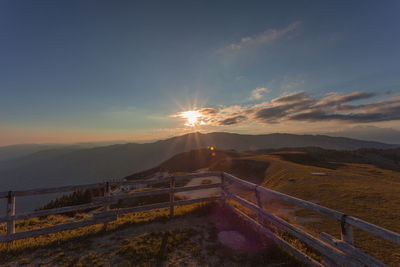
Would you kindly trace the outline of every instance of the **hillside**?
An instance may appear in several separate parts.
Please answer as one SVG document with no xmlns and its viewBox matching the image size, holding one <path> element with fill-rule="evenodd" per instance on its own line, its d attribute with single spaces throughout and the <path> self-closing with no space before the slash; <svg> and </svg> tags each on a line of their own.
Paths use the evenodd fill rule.
<svg viewBox="0 0 400 267">
<path fill-rule="evenodd" d="M 400 148 L 388 149 L 375 149 L 371 148 L 354 150 L 351 151 L 345 150 L 340 151 L 336 150 L 329 150 L 316 147 L 305 147 L 303 148 L 294 148 L 268 149 L 253 151 L 252 153 L 261 155 L 265 154 L 274 153 L 280 155 L 280 157 L 288 161 L 305 165 L 335 169 L 343 165 L 343 163 L 351 163 L 370 164 L 383 169 L 400 171 Z M 285 153 L 287 152 L 304 152 L 302 153 Z"/>
<path fill-rule="evenodd" d="M 263 266 L 267 263 L 273 266 L 304 266 L 291 256 L 247 226 L 243 221 L 234 214 L 212 203 L 210 204 L 194 204 L 176 208 L 174 218 L 167 217 L 169 210 L 165 208 L 122 215 L 116 220 L 108 224 L 107 229 L 100 225 L 96 225 L 35 238 L 16 241 L 11 244 L 0 244 L 0 266 L 38 265 L 53 266 L 201 266 Z M 22 221 L 16 225 L 21 231 L 70 221 L 74 218 L 59 215 L 43 218 L 33 218 Z M 231 241 L 221 238 L 233 232 L 242 239 Z M 76 216 L 78 220 L 89 216 L 83 213 Z M 0 233 L 4 234 L 5 228 L 0 226 Z"/>
<path fill-rule="evenodd" d="M 56 186 L 97 182 L 105 179 L 116 178 L 121 178 L 136 172 L 145 170 L 156 166 L 174 155 L 187 151 L 213 146 L 219 149 L 234 149 L 238 151 L 242 151 L 288 147 L 316 146 L 329 149 L 341 149 L 352 150 L 360 148 L 392 148 L 396 145 L 345 138 L 314 135 L 272 134 L 264 135 L 244 135 L 220 132 L 207 134 L 193 133 L 151 143 L 141 144 L 132 143 L 90 148 L 79 149 L 69 147 L 55 148 L 38 152 L 11 160 L 5 161 L 0 161 L 0 183 L 5 190 L 14 190 L 46 186 Z M 30 198 L 24 198 L 21 206 L 28 210 L 32 208 Z M 46 199 L 42 204 L 50 199 Z"/>
<path fill-rule="evenodd" d="M 226 263 L 230 266 L 263 266 L 264 262 L 293 266 L 299 266 L 288 255 L 273 247 L 268 240 L 261 240 L 259 235 L 223 210 L 206 209 L 200 208 L 201 217 L 197 217 L 198 211 L 195 206 L 177 208 L 177 217 L 167 221 L 168 208 L 152 212 L 143 212 L 122 216 L 103 231 L 99 225 L 80 230 L 73 230 L 62 235 L 58 234 L 26 241 L 19 241 L 12 247 L 0 246 L 0 255 L 4 258 L 0 263 L 9 266 L 40 262 L 45 256 L 49 265 L 60 265 L 70 263 L 81 265 L 94 265 L 123 264 L 134 261 L 134 265 L 142 266 L 150 262 L 156 264 L 161 261 L 171 266 L 208 264 L 212 266 Z M 400 219 L 397 215 L 400 211 L 400 172 L 394 170 L 379 168 L 372 164 L 352 162 L 354 160 L 372 160 L 371 154 L 379 159 L 376 164 L 384 162 L 391 168 L 398 163 L 393 155 L 397 155 L 399 149 L 379 150 L 336 151 L 317 148 L 299 148 L 264 151 L 241 152 L 209 148 L 180 153 L 163 162 L 159 166 L 125 177 L 129 179 L 140 179 L 159 171 L 167 171 L 171 173 L 191 172 L 201 169 L 207 169 L 232 173 L 239 177 L 269 188 L 337 210 L 400 233 Z M 269 197 L 263 197 L 262 202 L 265 209 L 317 236 L 321 232 L 326 232 L 338 238 L 340 237 L 338 222 L 307 210 Z M 355 229 L 355 246 L 392 266 L 397 266 L 400 262 L 399 247 Z M 85 218 L 90 214 L 79 213 L 72 217 L 61 215 L 24 220 L 16 225 L 20 230 Z M 245 237 L 244 252 L 221 245 L 221 233 L 235 231 Z M 254 190 L 248 191 L 235 186 L 229 189 L 254 202 Z M 303 245 L 290 237 L 286 236 L 294 246 L 307 250 Z M 86 240 L 83 246 L 76 241 L 82 238 Z M 0 232 L 6 231 L 3 225 Z M 330 161 L 336 158 L 342 161 Z M 143 198 L 138 200 L 143 205 Z M 117 205 L 127 205 L 122 202 Z"/>
<path fill-rule="evenodd" d="M 174 155 L 186 151 L 213 146 L 219 149 L 233 149 L 239 151 L 280 148 L 285 147 L 305 147 L 310 146 L 340 150 L 353 150 L 361 148 L 392 148 L 396 146 L 380 143 L 346 138 L 315 135 L 272 134 L 266 135 L 243 135 L 227 133 L 213 133 L 207 134 L 193 133 L 151 143 L 141 144 L 132 143 L 90 148 L 79 149 L 72 147 L 53 148 L 37 152 L 12 160 L 0 161 L 0 176 L 2 185 L 14 189 L 17 184 L 12 182 L 16 180 L 24 187 L 59 185 L 63 183 L 82 183 L 96 181 L 107 178 L 119 178 L 135 172 L 151 168 Z"/>
<path fill-rule="evenodd" d="M 335 151 L 312 148 L 305 148 L 298 151 L 291 149 L 246 153 L 239 153 L 231 151 L 212 151 L 208 150 L 194 151 L 180 154 L 163 163 L 152 171 L 162 170 L 171 172 L 188 171 L 205 168 L 208 163 L 209 170 L 225 171 L 236 175 L 241 178 L 302 199 L 308 200 L 362 219 L 395 232 L 400 232 L 400 202 L 400 175 L 398 158 L 393 155 L 399 155 L 400 149 L 379 150 Z M 270 199 L 264 199 L 264 208 L 287 219 L 291 222 L 300 225 L 315 235 L 323 231 L 340 238 L 336 221 L 332 220 L 298 207 Z M 399 246 L 375 238 L 356 230 L 355 237 L 356 245 L 377 258 L 396 267 L 400 262 Z M 253 199 L 254 192 L 238 191 L 246 198 Z M 134 179 L 139 177 L 132 175 L 127 179 Z M 179 169 L 178 163 L 182 163 L 183 168 Z M 197 164 L 190 163 L 192 159 Z"/>
</svg>

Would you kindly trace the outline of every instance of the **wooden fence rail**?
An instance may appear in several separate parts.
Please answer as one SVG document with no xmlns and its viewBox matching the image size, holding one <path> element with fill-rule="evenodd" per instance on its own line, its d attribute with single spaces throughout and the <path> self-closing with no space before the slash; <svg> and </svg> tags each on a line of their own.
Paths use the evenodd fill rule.
<svg viewBox="0 0 400 267">
<path fill-rule="evenodd" d="M 6 216 L 0 218 L 0 223 L 7 223 L 7 235 L 0 235 L 0 242 L 11 241 L 40 235 L 68 230 L 95 224 L 106 223 L 110 221 L 115 220 L 117 215 L 127 213 L 161 208 L 170 207 L 170 215 L 173 216 L 175 206 L 186 205 L 199 202 L 214 201 L 220 197 L 213 197 L 179 201 L 174 201 L 174 194 L 180 192 L 213 188 L 221 188 L 221 183 L 208 184 L 199 186 L 181 187 L 175 187 L 175 181 L 212 176 L 221 176 L 220 172 L 209 172 L 205 173 L 196 173 L 184 175 L 166 177 L 165 179 L 126 181 L 113 181 L 109 182 L 67 186 L 48 188 L 42 188 L 20 191 L 16 191 L 0 192 L 0 198 L 7 198 L 7 212 Z M 29 196 L 56 193 L 90 189 L 104 188 L 104 197 L 94 197 L 91 203 L 37 211 L 24 213 L 15 215 L 15 196 Z M 72 212 L 81 211 L 98 208 L 104 207 L 103 211 L 94 215 L 92 219 L 68 223 L 22 232 L 15 232 L 15 221 L 30 218 Z M 110 210 L 110 206 L 119 200 L 123 200 L 143 196 L 151 196 L 161 194 L 170 194 L 170 202 L 147 205 L 136 207 Z M 136 192 L 128 194 L 115 195 L 111 195 L 111 186 L 131 185 L 144 184 L 148 185 L 164 183 L 169 183 L 169 181 L 174 181 L 169 188 Z"/>
<path fill-rule="evenodd" d="M 345 214 L 341 212 L 324 207 L 314 203 L 296 198 L 273 190 L 242 180 L 229 174 L 224 173 L 224 176 L 229 180 L 235 183 L 237 183 L 248 188 L 259 192 L 262 194 L 275 197 L 281 200 L 288 201 L 301 206 L 328 216 L 335 218 L 341 222 L 342 226 L 347 224 L 353 226 L 357 227 L 365 231 L 397 244 L 400 244 L 400 234 L 391 231 L 380 227 L 357 218 Z M 343 226 L 342 228 L 342 235 L 346 235 L 346 233 L 343 233 Z"/>
<path fill-rule="evenodd" d="M 269 237 L 280 246 L 294 255 L 301 261 L 312 266 L 386 266 L 385 264 L 354 247 L 353 226 L 392 242 L 400 245 L 400 234 L 396 233 L 343 213 L 314 203 L 296 198 L 249 182 L 238 178 L 230 174 L 221 172 L 206 172 L 166 177 L 162 179 L 148 179 L 129 181 L 114 181 L 99 183 L 48 188 L 40 188 L 31 190 L 0 192 L 0 198 L 7 198 L 7 215 L 0 218 L 0 223 L 7 222 L 7 235 L 0 235 L 0 242 L 4 242 L 72 229 L 95 224 L 106 223 L 116 219 L 118 215 L 135 212 L 170 207 L 170 216 L 174 216 L 174 207 L 194 203 L 220 200 L 226 206 L 236 213 L 263 234 Z M 281 200 L 290 202 L 331 217 L 340 221 L 342 236 L 339 240 L 325 233 L 320 233 L 320 239 L 308 233 L 284 220 L 264 210 L 261 196 L 271 196 Z M 93 198 L 91 203 L 19 214 L 15 215 L 15 197 L 75 191 L 95 188 L 104 188 L 104 196 Z M 35 217 L 100 208 L 104 207 L 102 211 L 95 213 L 91 219 L 63 224 L 22 232 L 15 232 L 15 221 Z M 268 222 L 279 229 L 289 233 L 321 253 L 323 261 L 319 262 L 310 257 L 288 243 L 272 230 L 265 226 L 264 222 Z M 169 195 L 169 202 L 144 205 L 133 207 L 112 209 L 112 205 L 121 200 L 131 199 L 137 197 L 145 197 L 162 194 Z M 186 200 L 175 200 L 174 195 L 180 192 L 210 189 L 213 188 L 221 188 L 221 195 L 217 196 Z M 166 188 L 139 191 L 125 194 L 112 195 L 111 188 L 116 186 L 131 185 L 139 184 L 148 186 L 159 184 L 170 187 Z M 221 178 L 221 183 L 205 184 L 194 186 L 176 187 L 176 182 L 188 179 L 209 177 L 216 176 Z M 229 188 L 231 184 L 251 189 L 255 194 L 256 204 L 237 195 Z M 256 213 L 258 219 L 253 219 L 231 203 L 232 201 Z"/>
<path fill-rule="evenodd" d="M 330 209 L 308 201 L 303 200 L 245 181 L 227 173 L 223 173 L 224 181 L 223 187 L 225 199 L 234 201 L 258 214 L 258 222 L 249 217 L 246 220 L 252 220 L 252 224 L 261 222 L 260 216 L 280 229 L 284 230 L 295 236 L 321 253 L 324 258 L 327 258 L 323 265 L 358 266 L 388 266 L 378 260 L 354 247 L 353 233 L 352 226 L 356 227 L 377 236 L 392 242 L 396 244 L 400 244 L 400 234 L 391 231 L 372 224 L 357 218 L 350 216 L 338 211 Z M 321 240 L 314 237 L 284 220 L 279 218 L 263 209 L 260 199 L 260 195 L 271 196 L 284 201 L 288 201 L 295 204 L 334 218 L 341 222 L 341 230 L 342 240 L 338 240 L 325 233 L 321 233 Z M 257 204 L 251 202 L 236 195 L 228 189 L 227 182 L 241 186 L 254 191 L 255 193 Z M 233 205 L 227 205 L 232 209 Z"/>
</svg>

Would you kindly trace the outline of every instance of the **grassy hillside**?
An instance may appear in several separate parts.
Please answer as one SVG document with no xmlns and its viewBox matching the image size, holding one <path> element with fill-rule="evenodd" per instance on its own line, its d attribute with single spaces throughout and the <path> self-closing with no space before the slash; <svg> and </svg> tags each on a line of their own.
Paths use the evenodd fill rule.
<svg viewBox="0 0 400 267">
<path fill-rule="evenodd" d="M 249 155 L 248 153 L 242 153 L 234 151 L 214 150 L 209 148 L 205 149 L 194 150 L 178 154 L 165 161 L 156 167 L 140 172 L 124 177 L 129 180 L 137 179 L 141 179 L 154 173 L 159 172 L 167 171 L 171 173 L 178 172 L 192 172 L 204 168 L 208 168 L 222 161 L 229 159 L 237 158 Z"/>
<path fill-rule="evenodd" d="M 270 162 L 270 167 L 266 170 L 263 185 L 297 197 L 315 202 L 321 205 L 329 207 L 360 218 L 372 223 L 399 233 L 400 229 L 400 173 L 395 171 L 381 169 L 369 164 L 346 163 L 333 169 L 305 165 L 282 160 L 282 155 L 255 156 L 254 160 L 266 161 Z M 391 264 L 400 264 L 400 247 L 388 242 L 383 241 L 359 231 L 355 231 L 355 245 Z M 340 237 L 338 223 L 332 220 L 315 215 L 303 209 L 293 210 L 294 221 L 316 232 L 324 231 Z M 314 220 L 307 222 L 296 220 L 295 216 L 302 217 L 314 217 Z M 326 176 L 311 175 L 312 172 L 325 172 Z"/>
<path fill-rule="evenodd" d="M 0 266 L 36 265 L 45 266 L 190 266 L 264 266 L 268 264 L 279 266 L 302 266 L 299 262 L 266 240 L 262 238 L 233 214 L 226 211 L 221 211 L 218 206 L 212 204 L 195 204 L 187 206 L 176 207 L 175 215 L 173 219 L 168 218 L 169 209 L 161 209 L 120 216 L 116 221 L 110 222 L 105 230 L 102 225 L 98 225 L 22 240 L 9 244 L 0 244 Z M 21 221 L 17 225 L 17 231 L 28 230 L 73 220 L 72 218 L 59 215 L 43 218 L 35 218 Z M 247 247 L 238 249 L 223 245 L 219 240 L 219 232 L 235 231 L 245 238 Z M 84 218 L 86 214 L 80 214 L 75 220 Z M 4 227 L 0 227 L 0 233 L 4 234 Z"/>
<path fill-rule="evenodd" d="M 376 150 L 334 151 L 315 148 L 302 148 L 264 151 L 240 152 L 211 149 L 194 150 L 176 155 L 155 168 L 129 176 L 128 179 L 137 179 L 158 171 L 181 172 L 190 172 L 205 168 L 232 173 L 243 179 L 349 214 L 394 231 L 400 232 L 400 172 L 396 171 L 397 150 Z M 123 216 L 111 224 L 106 233 L 98 226 L 96 226 L 15 242 L 14 246 L 0 246 L 0 264 L 8 265 L 37 262 L 48 256 L 50 265 L 62 265 L 71 262 L 77 265 L 90 265 L 125 264 L 139 258 L 166 261 L 171 265 L 217 265 L 227 261 L 231 266 L 247 265 L 256 266 L 271 261 L 279 262 L 278 256 L 290 265 L 295 264 L 280 251 L 269 248 L 261 253 L 238 253 L 221 246 L 215 238 L 215 230 L 205 221 L 193 228 L 193 220 L 186 217 L 185 213 L 192 214 L 189 207 L 177 209 L 178 218 L 185 218 L 186 222 L 173 220 L 170 228 L 159 228 L 160 224 L 150 232 L 141 232 L 128 239 L 125 234 L 133 230 L 127 230 L 121 234 L 117 233 L 129 226 L 139 226 L 145 222 L 156 223 L 160 221 L 166 222 L 167 208 L 154 212 L 144 212 Z M 340 238 L 340 227 L 337 221 L 272 198 L 263 198 L 264 208 L 297 225 L 314 235 L 324 231 Z M 355 230 L 355 245 L 392 266 L 398 266 L 400 262 L 400 247 L 360 231 Z M 75 214 L 74 217 L 56 216 L 21 221 L 16 225 L 19 231 L 85 218 L 86 214 Z M 51 206 L 63 205 L 63 202 L 75 201 L 78 196 L 71 195 L 49 204 Z M 162 254 L 154 246 L 159 248 L 166 237 L 171 238 Z M 238 190 L 239 194 L 254 201 L 253 192 Z M 76 241 L 83 238 L 90 241 L 84 246 L 80 246 Z M 304 250 L 308 249 L 294 240 L 287 240 Z M 210 216 L 212 225 L 220 225 L 222 221 L 216 222 Z M 209 236 L 206 242 L 201 241 L 200 236 Z M 134 262 L 139 266 L 145 266 L 143 261 Z M 236 224 L 240 225 L 239 221 L 228 219 Z M 5 232 L 5 227 L 1 226 L 0 232 Z M 216 257 L 210 255 L 217 250 Z M 324 175 L 312 175 L 317 172 Z M 83 191 L 82 198 L 87 198 Z M 193 219 L 199 222 L 203 219 Z M 106 245 L 100 245 L 105 240 Z M 121 238 L 114 238 L 115 234 Z M 238 227 L 243 230 L 247 227 Z"/>
<path fill-rule="evenodd" d="M 203 168 L 208 164 L 210 170 L 224 171 L 235 174 L 239 177 L 250 181 L 302 199 L 308 200 L 362 219 L 393 231 L 400 233 L 400 176 L 398 158 L 399 150 L 371 150 L 341 151 L 325 150 L 317 148 L 309 148 L 302 151 L 294 151 L 290 149 L 267 151 L 260 151 L 245 153 L 203 150 L 180 154 L 161 164 L 158 168 L 152 169 L 154 171 L 161 169 L 174 172 L 179 171 L 192 171 Z M 265 208 L 275 213 L 315 234 L 322 232 L 327 232 L 340 238 L 340 227 L 338 221 L 315 214 L 304 209 L 271 199 L 265 199 Z M 392 265 L 400 265 L 400 247 L 359 231 L 355 231 L 355 242 L 357 246 L 378 258 Z M 241 192 L 246 198 L 253 199 L 253 192 Z M 315 175 L 311 173 L 321 173 L 324 175 Z"/>
<path fill-rule="evenodd" d="M 388 149 L 373 149 L 343 150 L 329 150 L 316 147 L 306 147 L 302 148 L 291 148 L 273 149 L 254 151 L 251 153 L 261 155 L 274 153 L 279 154 L 282 159 L 300 164 L 334 169 L 345 165 L 342 163 L 356 163 L 373 165 L 379 168 L 391 170 L 400 171 L 400 148 Z M 304 152 L 302 153 L 284 153 L 286 152 Z"/>
</svg>

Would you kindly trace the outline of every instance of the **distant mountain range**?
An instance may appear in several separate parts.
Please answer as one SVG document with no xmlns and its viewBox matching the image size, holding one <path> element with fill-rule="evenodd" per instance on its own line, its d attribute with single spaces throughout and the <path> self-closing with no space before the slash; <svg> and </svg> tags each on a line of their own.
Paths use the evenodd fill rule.
<svg viewBox="0 0 400 267">
<path fill-rule="evenodd" d="M 361 148 L 372 148 L 385 149 L 399 147 L 395 145 L 338 137 L 334 137 L 319 135 L 269 134 L 265 135 L 244 135 L 219 132 L 205 134 L 193 133 L 145 144 L 131 143 L 95 147 L 63 146 L 38 147 L 32 146 L 32 153 L 17 146 L 15 150 L 8 148 L 8 153 L 8 159 L 0 161 L 0 191 L 27 189 L 29 188 L 91 183 L 113 178 L 121 178 L 137 172 L 152 168 L 164 161 L 179 153 L 212 146 L 222 150 L 253 151 L 263 149 L 270 149 L 286 147 L 319 147 L 327 149 L 346 150 L 355 150 Z M 18 199 L 17 211 L 25 211 L 32 208 L 30 197 Z M 53 197 L 51 196 L 42 196 L 43 204 Z M 3 209 L 3 203 L 0 203 L 0 208 Z M 4 146 L 0 151 L 5 151 Z"/>
<path fill-rule="evenodd" d="M 399 146 L 375 142 L 347 138 L 316 135 L 274 134 L 260 135 L 244 135 L 219 132 L 206 134 L 193 133 L 145 144 L 130 143 L 90 148 L 82 148 L 74 146 L 62 147 L 55 147 L 8 160 L 0 161 L 0 182 L 2 190 L 17 189 L 44 186 L 50 186 L 93 182 L 113 178 L 121 178 L 133 173 L 151 168 L 178 153 L 211 146 L 225 150 L 233 149 L 239 151 L 243 151 L 289 147 L 319 147 L 327 149 L 346 150 L 353 150 L 361 148 L 373 148 L 384 149 L 393 148 Z"/>
<path fill-rule="evenodd" d="M 333 136 L 337 136 L 346 137 L 364 140 L 370 140 L 387 143 L 391 143 L 400 144 L 400 131 L 392 128 L 383 128 L 369 125 L 367 126 L 357 126 L 351 127 L 344 129 L 340 129 L 334 132 L 325 133 L 326 135 Z"/>
<path fill-rule="evenodd" d="M 111 141 L 109 142 L 90 142 L 70 144 L 20 144 L 4 146 L 0 146 L 0 161 L 10 160 L 29 155 L 38 152 L 46 150 L 61 149 L 78 149 L 91 148 L 103 146 L 107 146 L 117 144 L 128 143 L 125 141 Z"/>
</svg>

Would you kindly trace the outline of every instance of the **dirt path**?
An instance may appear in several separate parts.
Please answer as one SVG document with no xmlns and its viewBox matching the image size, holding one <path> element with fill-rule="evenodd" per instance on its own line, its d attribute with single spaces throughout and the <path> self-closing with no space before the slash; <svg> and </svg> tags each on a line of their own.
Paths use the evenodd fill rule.
<svg viewBox="0 0 400 267">
<path fill-rule="evenodd" d="M 221 191 L 220 188 L 209 188 L 211 189 L 207 189 L 192 191 L 182 192 L 176 193 L 176 197 L 177 196 L 187 199 L 191 199 L 202 198 L 211 196 L 215 196 L 219 195 Z M 185 187 L 196 186 L 197 186 L 208 183 L 220 183 L 222 178 L 214 176 L 209 176 L 211 177 L 205 177 L 192 179 L 189 183 L 185 185 Z"/>
</svg>

